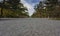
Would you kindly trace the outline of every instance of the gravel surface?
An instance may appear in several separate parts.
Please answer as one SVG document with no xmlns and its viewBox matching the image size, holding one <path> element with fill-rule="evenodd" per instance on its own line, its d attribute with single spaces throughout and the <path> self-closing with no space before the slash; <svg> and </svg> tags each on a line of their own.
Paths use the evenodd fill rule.
<svg viewBox="0 0 60 36">
<path fill-rule="evenodd" d="M 17 18 L 19 19 L 15 18 L 17 19 L 14 19 L 10 20 L 12 19 L 8 20 L 10 19 L 6 20 L 0 20 L 0 36 L 60 36 L 60 21 L 58 20 L 49 20 L 46 18 Z"/>
</svg>

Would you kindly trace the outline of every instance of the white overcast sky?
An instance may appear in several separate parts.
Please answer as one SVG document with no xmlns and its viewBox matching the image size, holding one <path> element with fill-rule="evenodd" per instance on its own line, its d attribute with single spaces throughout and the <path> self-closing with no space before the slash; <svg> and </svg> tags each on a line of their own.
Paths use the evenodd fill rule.
<svg viewBox="0 0 60 36">
<path fill-rule="evenodd" d="M 30 15 L 32 15 L 34 11 L 34 6 L 38 3 L 40 2 L 37 0 L 38 1 L 34 0 L 21 0 L 21 2 L 25 5 L 23 6 L 27 7 L 29 14 Z"/>
<path fill-rule="evenodd" d="M 24 0 L 21 0 L 21 2 L 25 5 L 23 6 L 27 7 L 29 14 L 29 15 L 33 15 L 32 14 L 34 11 L 33 7 L 34 9 L 33 5 L 30 4 Z"/>
</svg>

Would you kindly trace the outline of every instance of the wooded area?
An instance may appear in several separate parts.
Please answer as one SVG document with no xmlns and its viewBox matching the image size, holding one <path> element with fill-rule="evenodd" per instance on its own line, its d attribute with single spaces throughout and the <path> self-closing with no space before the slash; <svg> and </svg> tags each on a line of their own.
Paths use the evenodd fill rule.
<svg viewBox="0 0 60 36">
<path fill-rule="evenodd" d="M 35 6 L 35 11 L 32 16 L 32 17 L 37 18 L 35 17 L 40 18 L 49 18 L 47 17 L 52 18 L 60 18 L 60 1 L 56 0 L 48 0 L 44 1 L 40 1 L 40 3 Z"/>
<path fill-rule="evenodd" d="M 3 18 L 1 17 L 6 18 L 8 17 L 9 18 L 13 17 L 11 18 L 17 18 L 20 17 L 18 18 L 22 17 L 20 18 L 29 17 L 29 15 L 27 11 L 26 13 L 27 9 L 27 8 L 22 5 L 24 4 L 20 3 L 22 1 L 20 0 L 2 0 L 4 1 L 0 1 L 0 17 Z"/>
<path fill-rule="evenodd" d="M 29 13 L 27 12 L 28 10 L 21 2 L 21 0 L 2 0 L 4 1 L 0 1 L 0 18 L 25 18 L 29 17 Z M 40 1 L 39 4 L 35 5 L 35 9 L 34 7 L 35 11 L 31 17 L 34 18 L 49 18 L 47 17 L 52 18 L 60 18 L 60 1 L 56 0 L 47 0 L 43 1 Z"/>
</svg>

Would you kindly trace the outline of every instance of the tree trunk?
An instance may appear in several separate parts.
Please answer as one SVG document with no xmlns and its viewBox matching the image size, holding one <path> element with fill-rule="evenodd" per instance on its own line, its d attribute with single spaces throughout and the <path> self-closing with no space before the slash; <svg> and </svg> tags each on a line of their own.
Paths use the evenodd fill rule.
<svg viewBox="0 0 60 36">
<path fill-rule="evenodd" d="M 3 8 L 1 8 L 1 17 L 3 17 Z"/>
<path fill-rule="evenodd" d="M 1 9 L 1 17 L 3 17 L 3 5 L 5 4 L 5 0 L 3 0 L 3 3 Z"/>
</svg>

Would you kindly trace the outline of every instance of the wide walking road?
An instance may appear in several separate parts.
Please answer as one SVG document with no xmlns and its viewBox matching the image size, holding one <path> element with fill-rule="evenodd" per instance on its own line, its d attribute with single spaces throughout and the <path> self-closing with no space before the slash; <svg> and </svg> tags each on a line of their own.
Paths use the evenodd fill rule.
<svg viewBox="0 0 60 36">
<path fill-rule="evenodd" d="M 3 19 L 1 20 L 0 18 L 0 36 L 60 36 L 60 21 L 58 20 L 49 20 L 46 18 L 18 18 L 14 19 Z"/>
</svg>

